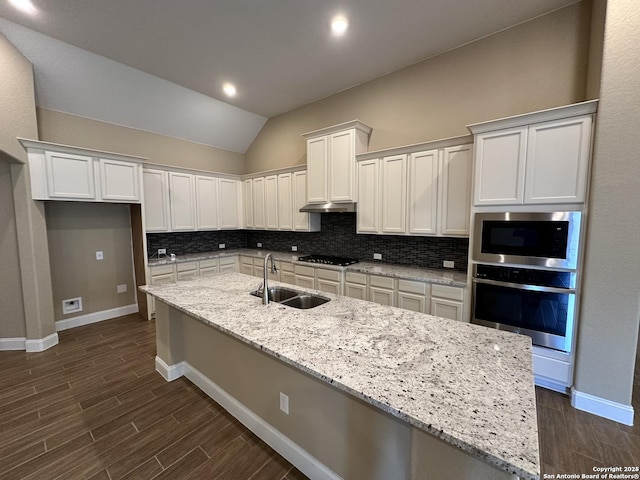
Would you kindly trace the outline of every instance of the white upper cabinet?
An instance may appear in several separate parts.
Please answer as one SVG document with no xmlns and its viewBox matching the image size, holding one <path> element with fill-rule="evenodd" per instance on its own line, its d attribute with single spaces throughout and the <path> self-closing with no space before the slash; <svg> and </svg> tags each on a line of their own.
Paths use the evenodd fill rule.
<svg viewBox="0 0 640 480">
<path fill-rule="evenodd" d="M 266 177 L 265 178 L 265 192 L 264 196 L 266 228 L 272 230 L 276 230 L 279 228 L 278 219 L 278 179 L 277 175 L 271 175 Z"/>
<path fill-rule="evenodd" d="M 196 230 L 214 230 L 219 228 L 218 207 L 218 178 L 214 177 L 195 175 L 196 217 Z"/>
<path fill-rule="evenodd" d="M 220 228 L 225 230 L 242 228 L 243 224 L 242 217 L 242 188 L 240 179 L 226 178 L 218 178 L 219 184 L 219 210 Z"/>
<path fill-rule="evenodd" d="M 165 232 L 170 231 L 169 196 L 168 171 L 149 169 L 143 169 L 143 176 L 144 197 L 145 225 L 146 232 Z"/>
<path fill-rule="evenodd" d="M 293 231 L 320 231 L 320 227 L 321 217 L 319 213 L 312 213 L 300 212 L 300 209 L 306 205 L 307 201 L 307 171 L 304 170 L 292 172 L 292 201 Z"/>
<path fill-rule="evenodd" d="M 248 229 L 252 229 L 254 225 L 253 224 L 253 179 L 248 179 L 243 181 L 243 200 L 244 222 L 244 226 Z"/>
<path fill-rule="evenodd" d="M 357 212 L 357 232 L 362 233 L 378 233 L 379 229 L 380 188 L 379 159 L 371 159 L 358 162 L 358 170 L 359 200 Z"/>
<path fill-rule="evenodd" d="M 188 231 L 196 229 L 195 216 L 194 176 L 190 174 L 177 172 L 168 172 L 169 182 L 169 190 L 171 221 L 171 229 L 174 231 Z"/>
<path fill-rule="evenodd" d="M 470 212 L 472 189 L 471 179 L 472 175 L 472 145 L 443 148 L 440 164 L 440 180 L 439 184 L 440 200 L 438 234 L 445 236 L 462 236 L 469 235 L 470 219 Z"/>
<path fill-rule="evenodd" d="M 593 116 L 597 107 L 596 100 L 468 126 L 475 135 L 475 172 L 474 203 L 479 206 L 490 205 L 502 205 L 584 203 L 586 195 L 590 162 Z"/>
<path fill-rule="evenodd" d="M 279 229 L 284 230 L 293 230 L 293 206 L 292 173 L 278 174 L 277 181 L 277 216 Z"/>
<path fill-rule="evenodd" d="M 357 202 L 357 187 L 355 154 L 366 151 L 371 128 L 356 120 L 302 135 L 307 139 L 307 203 L 346 202 Z"/>
<path fill-rule="evenodd" d="M 471 163 L 471 144 L 453 145 L 458 141 L 469 141 L 470 137 L 466 136 L 358 155 L 359 195 L 357 214 L 357 232 L 364 233 L 457 236 L 469 236 Z"/>
<path fill-rule="evenodd" d="M 265 208 L 265 177 L 253 178 L 253 192 L 252 196 L 253 206 L 253 225 L 255 229 L 266 229 Z"/>
<path fill-rule="evenodd" d="M 28 154 L 32 198 L 36 200 L 51 200 L 130 203 L 141 203 L 141 166 L 144 159 L 126 155 L 97 151 L 33 140 L 19 139 Z"/>
<path fill-rule="evenodd" d="M 439 150 L 435 149 L 420 152 L 410 153 L 409 158 L 408 194 L 408 215 L 409 219 L 408 232 L 412 234 L 423 235 L 433 235 L 437 234 L 438 177 L 439 167 Z"/>
<path fill-rule="evenodd" d="M 407 167 L 407 156 L 403 154 L 386 157 L 382 159 L 381 207 L 381 212 L 382 216 L 381 223 L 383 233 L 394 233 L 398 234 L 405 233 L 406 229 L 406 197 Z"/>
</svg>

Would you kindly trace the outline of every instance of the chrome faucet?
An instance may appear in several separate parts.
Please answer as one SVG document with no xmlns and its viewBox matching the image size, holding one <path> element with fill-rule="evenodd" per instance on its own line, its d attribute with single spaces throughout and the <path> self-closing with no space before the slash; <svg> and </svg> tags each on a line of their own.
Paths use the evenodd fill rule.
<svg viewBox="0 0 640 480">
<path fill-rule="evenodd" d="M 272 253 L 268 253 L 265 257 L 264 263 L 263 278 L 263 297 L 262 295 L 264 305 L 269 305 L 268 280 L 268 275 L 269 271 L 268 264 L 269 259 L 271 259 L 271 267 L 270 269 L 271 273 L 276 273 L 277 271 L 273 258 Z"/>
</svg>

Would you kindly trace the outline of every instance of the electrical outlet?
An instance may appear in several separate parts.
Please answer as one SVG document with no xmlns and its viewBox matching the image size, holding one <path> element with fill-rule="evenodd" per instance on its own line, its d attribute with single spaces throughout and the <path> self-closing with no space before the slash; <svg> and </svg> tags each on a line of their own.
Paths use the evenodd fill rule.
<svg viewBox="0 0 640 480">
<path fill-rule="evenodd" d="M 222 243 L 220 244 L 219 245 L 219 249 L 225 249 L 226 247 L 227 246 L 223 243 Z"/>
<path fill-rule="evenodd" d="M 96 254 L 96 260 L 103 260 L 104 256 L 103 251 L 97 251 Z"/>
<path fill-rule="evenodd" d="M 63 315 L 79 312 L 83 311 L 82 302 L 82 297 L 75 298 L 62 300 L 62 311 Z"/>
<path fill-rule="evenodd" d="M 257 248 L 262 248 L 262 243 L 258 242 L 257 244 Z"/>
<path fill-rule="evenodd" d="M 280 410 L 286 414 L 289 415 L 289 397 L 285 394 L 281 392 L 280 393 Z"/>
<path fill-rule="evenodd" d="M 443 267 L 446 268 L 455 268 L 455 264 L 454 261 L 449 261 L 445 260 L 444 262 L 443 260 Z"/>
<path fill-rule="evenodd" d="M 374 253 L 373 256 L 374 260 L 382 260 L 382 254 L 378 253 Z"/>
<path fill-rule="evenodd" d="M 117 285 L 117 293 L 123 293 L 127 292 L 127 284 L 119 284 L 121 285 Z"/>
<path fill-rule="evenodd" d="M 292 246 L 291 249 L 293 252 L 297 252 L 298 251 L 298 247 L 296 246 Z"/>
<path fill-rule="evenodd" d="M 158 256 L 162 255 L 166 255 L 167 251 L 166 252 L 166 248 L 162 248 L 158 249 Z"/>
</svg>

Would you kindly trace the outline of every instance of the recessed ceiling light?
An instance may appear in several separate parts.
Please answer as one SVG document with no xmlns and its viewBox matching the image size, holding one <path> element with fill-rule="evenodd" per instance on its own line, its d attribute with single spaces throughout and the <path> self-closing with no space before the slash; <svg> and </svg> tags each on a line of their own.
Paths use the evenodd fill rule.
<svg viewBox="0 0 640 480">
<path fill-rule="evenodd" d="M 229 83 L 225 83 L 223 86 L 223 90 L 226 95 L 230 97 L 234 97 L 236 94 L 236 88 L 233 84 Z"/>
<path fill-rule="evenodd" d="M 38 11 L 37 10 L 31 1 L 32 0 L 10 0 L 10 3 L 16 8 L 28 14 L 34 14 Z"/>
<path fill-rule="evenodd" d="M 345 16 L 340 15 L 335 17 L 334 17 L 331 23 L 331 27 L 332 31 L 335 36 L 341 36 L 345 33 L 347 29 L 349 24 Z"/>
</svg>

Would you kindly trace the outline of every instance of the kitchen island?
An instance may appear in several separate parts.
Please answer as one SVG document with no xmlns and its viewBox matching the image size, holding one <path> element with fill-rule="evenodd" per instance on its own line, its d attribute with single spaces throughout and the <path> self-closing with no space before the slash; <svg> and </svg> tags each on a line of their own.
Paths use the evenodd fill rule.
<svg viewBox="0 0 640 480">
<path fill-rule="evenodd" d="M 311 478 L 380 479 L 537 479 L 539 475 L 537 424 L 529 338 L 432 316 L 324 293 L 332 301 L 311 310 L 298 310 L 275 303 L 264 306 L 261 299 L 248 294 L 260 284 L 257 278 L 236 273 L 225 273 L 195 280 L 140 288 L 157 298 L 157 368 L 168 379 L 186 376 Z M 282 412 L 279 391 L 289 396 L 289 415 Z"/>
</svg>

